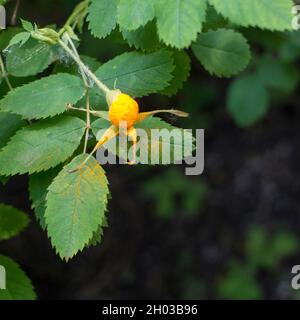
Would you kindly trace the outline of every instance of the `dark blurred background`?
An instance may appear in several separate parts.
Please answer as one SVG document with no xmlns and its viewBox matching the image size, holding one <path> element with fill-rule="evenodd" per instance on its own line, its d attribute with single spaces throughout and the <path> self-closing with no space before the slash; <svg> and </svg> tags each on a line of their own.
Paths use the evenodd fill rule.
<svg viewBox="0 0 300 320">
<path fill-rule="evenodd" d="M 1 243 L 0 252 L 14 258 L 31 278 L 40 299 L 135 299 L 144 298 L 167 299 L 215 299 L 220 298 L 297 299 L 300 295 L 290 287 L 292 265 L 300 264 L 300 245 L 299 241 L 300 221 L 300 135 L 299 82 L 300 34 L 282 34 L 240 29 L 250 42 L 254 57 L 250 66 L 240 77 L 246 77 L 251 74 L 263 80 L 270 96 L 267 111 L 241 126 L 240 115 L 228 112 L 229 95 L 236 79 L 225 80 L 212 77 L 203 69 L 191 52 L 192 64 L 191 76 L 180 92 L 172 98 L 155 95 L 139 100 L 142 109 L 148 106 L 175 106 L 192 114 L 190 118 L 183 120 L 165 117 L 172 124 L 188 128 L 205 128 L 205 170 L 201 176 L 186 177 L 182 166 L 148 167 L 106 166 L 112 197 L 109 203 L 108 226 L 101 245 L 85 250 L 67 263 L 61 261 L 34 217 L 28 195 L 28 178 L 24 176 L 14 177 L 4 186 L 0 186 L 0 201 L 12 205 L 29 213 L 32 218 L 31 226 L 17 238 Z M 61 25 L 71 12 L 76 1 L 21 0 L 19 16 L 42 25 L 53 24 Z M 131 48 L 121 41 L 115 39 L 95 40 L 85 29 L 79 51 L 103 62 Z M 259 93 L 250 89 L 245 93 L 245 107 L 249 107 L 249 99 L 259 100 Z"/>
</svg>

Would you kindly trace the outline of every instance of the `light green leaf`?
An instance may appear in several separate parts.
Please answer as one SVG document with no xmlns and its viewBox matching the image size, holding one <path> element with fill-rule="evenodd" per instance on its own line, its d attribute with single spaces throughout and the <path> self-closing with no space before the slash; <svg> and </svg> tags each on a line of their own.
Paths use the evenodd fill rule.
<svg viewBox="0 0 300 320">
<path fill-rule="evenodd" d="M 43 172 L 37 173 L 30 175 L 29 180 L 29 188 L 30 198 L 32 202 L 32 209 L 34 209 L 35 215 L 41 226 L 45 231 L 46 227 L 45 219 L 46 203 L 46 197 L 48 192 L 48 188 L 61 169 L 60 166 L 53 169 Z"/>
<path fill-rule="evenodd" d="M 118 0 L 93 0 L 89 8 L 89 14 L 87 18 L 89 22 L 89 28 L 91 32 L 95 37 L 102 38 L 106 37 L 116 27 L 116 23 L 117 9 Z"/>
<path fill-rule="evenodd" d="M 108 224 L 106 216 L 104 216 L 103 219 L 102 225 L 100 225 L 96 231 L 97 232 L 94 232 L 93 236 L 87 245 L 87 247 L 95 246 L 101 243 L 104 233 L 104 228 L 108 226 Z"/>
<path fill-rule="evenodd" d="M 22 120 L 20 116 L 4 112 L 0 112 L 0 149 L 4 146 L 5 146 L 10 137 L 19 129 L 27 123 L 23 120 Z"/>
<path fill-rule="evenodd" d="M 228 111 L 231 115 L 238 126 L 242 127 L 246 127 L 251 125 L 255 123 L 265 116 L 268 110 L 270 99 L 269 93 L 264 86 L 259 80 L 258 78 L 252 75 L 241 77 L 233 81 L 230 86 L 227 101 L 227 105 Z"/>
<path fill-rule="evenodd" d="M 250 60 L 251 55 L 247 40 L 239 33 L 233 30 L 221 29 L 214 31 L 210 31 L 200 34 L 196 43 L 194 43 L 192 47 L 193 51 L 206 70 L 211 74 L 221 77 L 229 77 L 238 73 L 246 68 Z"/>
<path fill-rule="evenodd" d="M 5 256 L 0 255 L 0 265 L 5 268 L 6 278 L 6 290 L 0 290 L 0 300 L 36 300 L 36 295 L 34 289 L 30 280 L 27 276 L 18 265 L 11 259 Z"/>
<path fill-rule="evenodd" d="M 126 93 L 132 96 L 139 97 L 154 93 L 163 89 L 168 86 L 169 83 L 172 78 L 172 72 L 174 69 L 172 56 L 171 52 L 164 50 L 149 54 L 143 54 L 135 52 L 125 53 L 111 60 L 100 67 L 96 72 L 97 77 L 109 87 L 113 89 L 115 81 L 117 81 L 117 88 Z"/>
<path fill-rule="evenodd" d="M 137 129 L 143 129 L 147 136 L 141 136 L 139 139 L 139 144 L 147 150 L 147 154 L 145 154 L 140 159 L 140 163 L 145 164 L 168 164 L 183 160 L 186 157 L 190 156 L 194 148 L 194 139 L 191 133 L 179 128 L 175 127 L 156 117 L 149 117 L 144 120 L 136 123 L 134 127 Z M 103 145 L 103 147 L 113 154 L 127 161 L 130 154 L 130 149 L 132 144 L 129 140 L 128 144 L 128 148 L 124 149 L 125 146 L 116 149 L 115 146 L 119 147 L 119 137 L 117 136 L 116 138 L 112 139 Z M 98 141 L 103 133 L 103 129 L 107 129 L 111 125 L 109 121 L 103 119 L 99 119 L 92 123 L 92 130 Z M 159 129 L 164 134 L 160 137 L 151 129 Z M 172 130 L 176 129 L 176 133 L 174 135 L 174 140 L 172 137 Z M 163 150 L 166 157 L 162 158 Z M 185 143 L 182 143 L 183 138 Z"/>
<path fill-rule="evenodd" d="M 28 216 L 24 213 L 11 206 L 4 204 L 0 204 L 0 241 L 2 240 L 6 240 L 20 233 L 23 229 L 27 227 L 29 220 Z"/>
<path fill-rule="evenodd" d="M 56 249 L 61 258 L 68 260 L 74 256 L 77 252 L 82 250 L 89 242 L 92 238 L 94 234 L 103 223 L 104 215 L 106 210 L 107 198 L 109 193 L 107 180 L 104 171 L 97 161 L 92 157 L 83 168 L 76 172 L 70 173 L 69 171 L 77 167 L 85 159 L 87 155 L 80 155 L 62 170 L 50 186 L 47 198 L 47 207 L 45 215 L 48 234 L 51 239 L 52 244 Z"/>
<path fill-rule="evenodd" d="M 131 30 L 135 30 L 144 25 L 153 19 L 155 15 L 155 10 L 153 0 L 120 0 L 118 7 L 118 23 L 122 29 Z"/>
<path fill-rule="evenodd" d="M 0 101 L 0 107 L 2 111 L 6 111 L 17 114 L 29 119 L 35 119 L 50 117 L 64 112 L 68 103 L 74 104 L 83 96 L 84 92 L 83 84 L 80 78 L 72 75 L 62 73 L 62 74 L 53 75 L 30 83 L 21 87 L 19 87 L 8 93 L 5 98 Z"/>
<path fill-rule="evenodd" d="M 159 37 L 168 45 L 170 45 L 180 49 L 187 47 L 197 38 L 197 33 L 201 32 L 203 22 L 205 21 L 207 4 L 206 0 L 162 0 L 156 2 L 156 7 L 157 25 Z"/>
<path fill-rule="evenodd" d="M 291 9 L 294 4 L 292 0 L 278 0 L 274 1 L 266 0 L 209 0 L 218 12 L 235 24 L 246 27 L 251 26 L 276 31 L 292 30 L 292 14 Z"/>
<path fill-rule="evenodd" d="M 191 62 L 188 54 L 183 51 L 175 51 L 173 52 L 173 56 L 175 67 L 175 68 L 173 72 L 173 78 L 168 87 L 164 89 L 161 93 L 167 95 L 167 96 L 171 96 L 177 93 L 178 90 L 182 88 L 184 83 L 188 78 L 190 73 L 191 67 Z"/>
<path fill-rule="evenodd" d="M 56 47 L 43 43 L 32 38 L 28 41 L 21 47 L 17 45 L 12 46 L 8 51 L 6 57 L 6 64 L 7 70 L 9 74 L 18 77 L 24 77 L 37 74 L 43 71 L 53 62 L 57 59 Z"/>
<path fill-rule="evenodd" d="M 294 254 L 297 252 L 298 245 L 298 241 L 297 237 L 293 234 L 289 232 L 279 232 L 271 236 L 263 229 L 261 227 L 255 226 L 250 229 L 247 236 L 245 252 L 246 252 L 248 261 L 256 268 L 262 268 L 266 270 L 271 270 L 279 264 L 284 258 Z"/>
<path fill-rule="evenodd" d="M 130 46 L 134 46 L 136 49 L 140 49 L 144 51 L 153 51 L 161 46 L 157 33 L 156 24 L 153 22 L 149 22 L 151 23 L 146 24 L 146 26 L 138 28 L 138 29 L 133 31 L 123 30 L 122 31 L 123 38 L 127 41 Z"/>
<path fill-rule="evenodd" d="M 30 32 L 34 31 L 34 28 L 32 23 L 26 20 L 22 19 L 21 20 L 22 26 L 26 31 Z"/>
<path fill-rule="evenodd" d="M 1 30 L 0 41 L 0 50 L 2 51 L 8 46 L 11 39 L 16 35 L 21 32 L 22 32 L 23 29 L 18 27 L 8 27 L 8 28 L 2 31 Z"/>
<path fill-rule="evenodd" d="M 221 278 L 217 284 L 217 292 L 218 296 L 222 299 L 243 300 L 259 300 L 263 299 L 263 289 L 259 281 L 256 280 L 256 275 L 248 264 L 245 265 L 234 260 L 229 263 L 229 269 L 226 275 Z"/>
<path fill-rule="evenodd" d="M 17 34 L 10 40 L 10 41 L 8 45 L 7 49 L 15 45 L 21 47 L 27 42 L 30 38 L 31 37 L 29 32 L 22 32 Z"/>
<path fill-rule="evenodd" d="M 13 136 L 8 144 L 4 147 L 0 153 L 0 175 L 10 175 L 39 172 L 43 170 L 47 170 L 68 159 L 78 147 L 85 130 L 85 122 L 79 118 L 67 116 L 61 116 L 56 118 L 44 120 L 20 130 Z"/>
</svg>

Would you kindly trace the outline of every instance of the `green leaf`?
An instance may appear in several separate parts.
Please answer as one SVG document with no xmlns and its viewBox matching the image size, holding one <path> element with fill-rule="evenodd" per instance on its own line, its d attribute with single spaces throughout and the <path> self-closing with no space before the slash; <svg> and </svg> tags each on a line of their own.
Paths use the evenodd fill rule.
<svg viewBox="0 0 300 320">
<path fill-rule="evenodd" d="M 270 56 L 266 56 L 259 59 L 258 68 L 258 76 L 263 84 L 268 87 L 277 91 L 285 93 L 291 93 L 296 87 L 299 80 L 299 75 L 297 71 L 292 64 L 284 63 L 278 59 L 274 58 Z"/>
<path fill-rule="evenodd" d="M 188 78 L 190 73 L 191 67 L 191 61 L 189 55 L 183 51 L 174 51 L 173 53 L 173 57 L 175 65 L 175 68 L 173 72 L 173 78 L 168 87 L 164 89 L 161 93 L 167 95 L 167 96 L 171 96 L 177 93 L 178 90 L 182 88 L 184 83 Z"/>
<path fill-rule="evenodd" d="M 202 23 L 205 21 L 207 4 L 206 0 L 162 0 L 156 2 L 156 7 L 157 25 L 159 37 L 168 45 L 181 49 L 189 46 L 197 37 L 197 33 L 201 32 L 202 28 Z"/>
<path fill-rule="evenodd" d="M 74 104 L 84 95 L 84 89 L 83 84 L 80 78 L 72 75 L 62 73 L 62 74 L 53 75 L 30 83 L 21 87 L 15 89 L 7 94 L 5 98 L 0 101 L 0 107 L 2 111 L 6 111 L 17 114 L 29 119 L 35 119 L 50 117 L 64 112 L 68 103 Z"/>
<path fill-rule="evenodd" d="M 293 5 L 294 5 L 292 0 L 278 0 L 274 1 L 266 0 L 209 0 L 218 12 L 235 24 L 246 27 L 252 26 L 253 27 L 257 27 L 274 31 L 292 30 L 292 14 L 291 10 Z"/>
<path fill-rule="evenodd" d="M 11 39 L 16 35 L 21 32 L 22 32 L 23 29 L 18 27 L 8 27 L 8 28 L 2 31 L 0 35 L 0 50 L 2 51 L 8 46 Z"/>
<path fill-rule="evenodd" d="M 164 50 L 149 54 L 143 54 L 135 52 L 125 53 L 111 60 L 100 67 L 96 72 L 97 77 L 109 87 L 113 89 L 115 81 L 117 81 L 117 88 L 126 93 L 132 96 L 139 97 L 157 92 L 167 87 L 172 77 L 172 72 L 174 69 L 172 56 L 171 52 Z"/>
<path fill-rule="evenodd" d="M 85 129 L 85 122 L 79 118 L 68 116 L 61 116 L 56 118 L 44 120 L 20 130 L 13 136 L 8 144 L 4 147 L 0 153 L 0 175 L 11 175 L 38 172 L 49 169 L 68 159 L 75 151 L 79 145 Z"/>
<path fill-rule="evenodd" d="M 101 243 L 104 233 L 104 228 L 108 226 L 108 224 L 106 216 L 104 216 L 103 219 L 102 225 L 99 226 L 96 232 L 95 231 L 91 239 L 87 245 L 87 247 L 94 246 L 95 246 Z"/>
<path fill-rule="evenodd" d="M 153 213 L 162 218 L 170 218 L 177 214 L 179 209 L 185 215 L 196 215 L 201 213 L 207 192 L 207 186 L 202 180 L 195 181 L 181 173 L 172 166 L 164 171 L 161 175 L 151 178 L 146 181 L 141 189 L 142 193 L 145 198 L 152 198 L 155 209 Z M 181 199 L 179 202 L 177 198 Z"/>
<path fill-rule="evenodd" d="M 34 31 L 34 28 L 32 23 L 26 20 L 21 19 L 22 26 L 26 31 L 30 32 Z"/>
<path fill-rule="evenodd" d="M 228 20 L 218 13 L 216 11 L 213 6 L 208 6 L 206 16 L 206 20 L 203 26 L 203 32 L 206 32 L 210 30 L 215 30 L 221 28 L 225 28 L 228 23 L 229 25 Z"/>
<path fill-rule="evenodd" d="M 271 270 L 279 264 L 281 260 L 296 253 L 298 246 L 298 241 L 297 237 L 290 233 L 284 232 L 279 232 L 273 236 L 269 236 L 267 232 L 263 229 L 255 225 L 248 233 L 246 241 L 246 252 L 248 261 L 256 268 L 262 268 L 267 270 Z"/>
<path fill-rule="evenodd" d="M 4 112 L 0 112 L 0 149 L 4 146 L 5 146 L 11 136 L 15 134 L 16 131 L 26 124 L 27 123 L 23 120 L 22 120 L 20 116 Z"/>
<path fill-rule="evenodd" d="M 29 220 L 28 216 L 24 213 L 11 206 L 3 204 L 0 204 L 0 241 L 9 239 L 10 238 L 20 233 L 23 229 L 27 227 Z"/>
<path fill-rule="evenodd" d="M 268 92 L 264 86 L 259 80 L 258 78 L 252 75 L 248 75 L 239 78 L 233 81 L 230 86 L 227 101 L 227 105 L 228 111 L 231 115 L 238 126 L 242 127 L 246 127 L 251 125 L 255 123 L 264 117 L 267 113 L 270 100 L 270 97 Z"/>
<path fill-rule="evenodd" d="M 133 45 L 136 49 L 140 49 L 144 51 L 153 51 L 161 46 L 160 43 L 157 33 L 156 25 L 153 21 L 149 23 L 145 26 L 141 27 L 134 31 L 122 30 L 122 34 L 124 39 L 127 40 L 128 44 L 132 47 Z"/>
<path fill-rule="evenodd" d="M 200 34 L 196 43 L 194 43 L 192 47 L 193 51 L 206 70 L 211 74 L 221 77 L 229 77 L 236 74 L 245 69 L 249 62 L 251 56 L 248 44 L 245 38 L 239 33 L 233 30 L 219 29 L 215 31 L 210 31 Z"/>
<path fill-rule="evenodd" d="M 104 171 L 97 161 L 92 157 L 83 168 L 76 172 L 70 173 L 69 171 L 77 167 L 85 159 L 87 155 L 80 155 L 62 170 L 50 186 L 47 198 L 47 207 L 45 215 L 48 234 L 51 239 L 52 244 L 56 249 L 61 258 L 68 260 L 74 256 L 77 252 L 82 250 L 89 242 L 92 238 L 94 234 L 103 223 L 104 215 L 106 210 L 107 198 L 109 193 L 107 180 Z"/>
<path fill-rule="evenodd" d="M 146 23 L 150 21 L 154 18 L 155 14 L 155 10 L 153 0 L 120 0 L 118 7 L 118 23 L 122 29 L 131 30 L 135 30 L 142 26 L 146 25 Z"/>
<path fill-rule="evenodd" d="M 218 294 L 221 299 L 246 300 L 259 300 L 263 298 L 263 292 L 262 288 L 260 284 L 256 279 L 255 274 L 248 266 L 235 261 L 231 261 L 228 272 L 224 277 L 220 279 L 217 289 Z"/>
<path fill-rule="evenodd" d="M 22 47 L 30 38 L 31 36 L 29 32 L 22 32 L 17 34 L 16 34 L 10 41 L 7 47 L 7 49 L 15 45 L 16 46 Z"/>
<path fill-rule="evenodd" d="M 146 137 L 141 136 L 138 142 L 142 148 L 147 149 L 147 155 L 143 154 L 140 158 L 140 164 L 168 164 L 183 160 L 186 157 L 190 156 L 194 148 L 194 139 L 191 133 L 179 128 L 175 127 L 156 117 L 149 117 L 144 120 L 136 123 L 134 127 L 137 129 L 142 129 L 147 135 Z M 110 153 L 114 154 L 127 161 L 129 154 L 131 157 L 130 150 L 132 144 L 128 141 L 128 148 L 125 150 L 123 145 L 119 150 L 119 137 L 117 136 L 116 138 L 112 139 L 103 145 L 103 148 L 107 149 Z M 92 130 L 98 141 L 103 133 L 103 129 L 107 129 L 111 125 L 109 121 L 103 119 L 99 119 L 92 123 Z M 163 130 L 162 133 L 166 133 L 161 137 L 157 136 L 155 132 L 151 129 L 156 129 Z M 170 138 L 173 129 L 178 129 L 174 139 Z M 163 150 L 165 155 L 169 156 L 169 158 L 162 158 Z M 185 144 L 181 143 L 185 132 Z M 167 153 L 168 150 L 171 151 Z"/>
<path fill-rule="evenodd" d="M 116 27 L 116 23 L 117 9 L 118 0 L 93 0 L 89 8 L 89 14 L 87 18 L 89 22 L 89 29 L 94 36 L 99 38 L 103 38 L 110 34 L 112 30 Z"/>
<path fill-rule="evenodd" d="M 11 259 L 5 256 L 0 255 L 0 265 L 5 268 L 6 278 L 6 290 L 0 290 L 0 300 L 36 300 L 36 295 L 34 289 L 30 280 L 27 276 L 18 265 Z"/>
<path fill-rule="evenodd" d="M 24 77 L 37 74 L 43 71 L 53 62 L 57 59 L 57 48 L 53 46 L 43 43 L 32 38 L 28 41 L 21 47 L 17 45 L 12 46 L 8 51 L 6 57 L 6 64 L 7 70 L 9 74 L 18 77 Z"/>
<path fill-rule="evenodd" d="M 46 228 L 45 218 L 46 204 L 46 197 L 48 192 L 48 188 L 61 169 L 60 166 L 53 169 L 43 172 L 37 173 L 30 175 L 29 180 L 29 188 L 30 198 L 32 202 L 32 209 L 34 209 L 35 215 L 41 226 L 44 231 Z"/>
</svg>

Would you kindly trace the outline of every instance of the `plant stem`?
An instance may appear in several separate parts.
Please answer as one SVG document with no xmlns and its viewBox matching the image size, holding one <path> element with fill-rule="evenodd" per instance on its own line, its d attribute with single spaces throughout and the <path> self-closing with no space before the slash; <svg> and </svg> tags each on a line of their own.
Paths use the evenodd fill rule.
<svg viewBox="0 0 300 320">
<path fill-rule="evenodd" d="M 89 110 L 82 108 L 76 108 L 70 105 L 66 108 L 77 111 L 87 112 Z M 96 116 L 97 112 L 98 111 L 94 111 L 90 110 L 89 113 L 91 114 L 95 114 Z"/>
<path fill-rule="evenodd" d="M 73 30 L 75 28 L 78 22 L 78 17 L 80 17 L 80 15 L 84 14 L 88 7 L 90 3 L 90 0 L 84 0 L 77 5 L 72 13 L 64 25 L 64 26 L 59 33 L 61 35 L 64 31 L 64 30 L 67 26 L 71 26 Z"/>
<path fill-rule="evenodd" d="M 105 95 L 107 95 L 111 90 L 103 83 L 99 80 L 96 76 L 82 61 L 79 56 L 78 56 L 61 40 L 58 41 L 59 44 L 69 55 L 78 65 L 89 78 L 94 81 L 94 82 Z"/>
<path fill-rule="evenodd" d="M 8 75 L 6 71 L 2 56 L 0 53 L 0 67 L 2 74 L 2 75 L 6 82 L 9 89 L 12 90 L 13 90 L 13 88 L 8 77 Z"/>
<path fill-rule="evenodd" d="M 67 37 L 67 39 L 72 49 L 74 54 L 76 55 L 79 60 L 80 58 L 80 57 L 76 48 L 72 40 L 68 34 L 66 33 L 65 33 Z M 86 75 L 83 69 L 82 70 L 82 66 L 79 65 L 79 69 L 85 85 L 85 86 L 88 91 L 89 86 L 88 82 L 86 78 Z"/>
<path fill-rule="evenodd" d="M 84 153 L 88 152 L 87 151 L 88 140 L 89 136 L 89 132 L 91 127 L 90 114 L 90 102 L 89 91 L 87 91 L 86 98 L 86 131 L 85 136 L 84 149 Z"/>
<path fill-rule="evenodd" d="M 16 25 L 16 23 L 18 12 L 20 5 L 20 0 L 17 0 L 16 3 L 15 7 L 11 20 L 11 25 L 14 26 Z"/>
</svg>

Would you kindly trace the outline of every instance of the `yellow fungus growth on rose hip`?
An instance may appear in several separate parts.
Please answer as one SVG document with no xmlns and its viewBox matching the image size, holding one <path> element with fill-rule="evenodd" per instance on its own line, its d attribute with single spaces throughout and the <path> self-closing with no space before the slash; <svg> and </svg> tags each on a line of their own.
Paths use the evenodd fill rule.
<svg viewBox="0 0 300 320">
<path fill-rule="evenodd" d="M 111 102 L 111 103 L 109 107 L 109 119 L 114 126 L 119 127 L 122 122 L 126 123 L 128 129 L 132 127 L 138 119 L 139 113 L 139 107 L 137 102 L 132 98 L 128 95 L 123 93 L 118 93 L 115 97 Z"/>
</svg>

